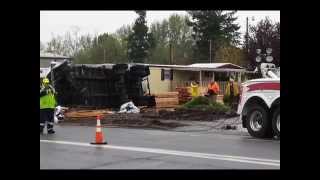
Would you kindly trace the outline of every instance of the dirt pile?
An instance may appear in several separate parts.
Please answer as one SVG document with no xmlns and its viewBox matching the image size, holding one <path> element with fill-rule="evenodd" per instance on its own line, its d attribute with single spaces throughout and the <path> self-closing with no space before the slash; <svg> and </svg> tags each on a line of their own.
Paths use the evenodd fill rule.
<svg viewBox="0 0 320 180">
<path fill-rule="evenodd" d="M 113 114 L 104 114 L 101 118 L 101 124 L 104 126 L 114 126 L 129 127 L 146 128 L 165 129 L 169 129 L 178 127 L 182 126 L 186 126 L 186 124 L 179 123 L 173 122 L 166 122 L 160 119 L 159 119 L 144 117 L 143 114 L 128 114 L 124 113 L 122 114 L 117 113 Z M 66 117 L 66 119 L 60 124 L 72 124 L 88 126 L 95 126 L 96 124 L 96 117 L 94 116 L 90 116 L 86 117 Z"/>
<path fill-rule="evenodd" d="M 211 121 L 223 118 L 227 115 L 220 113 L 216 113 L 212 111 L 205 111 L 193 109 L 178 109 L 175 111 L 167 111 L 165 110 L 159 111 L 159 117 L 162 119 L 182 120 L 204 121 Z"/>
</svg>

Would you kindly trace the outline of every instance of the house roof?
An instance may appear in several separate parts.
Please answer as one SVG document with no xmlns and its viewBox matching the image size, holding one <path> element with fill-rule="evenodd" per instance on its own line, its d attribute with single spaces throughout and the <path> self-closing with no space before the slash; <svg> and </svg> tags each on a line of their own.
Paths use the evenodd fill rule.
<svg viewBox="0 0 320 180">
<path fill-rule="evenodd" d="M 225 68 L 240 69 L 244 69 L 243 67 L 230 63 L 194 63 L 196 64 L 192 64 L 187 67 L 203 68 L 214 68 L 212 69 L 219 68 Z"/>
<path fill-rule="evenodd" d="M 50 68 L 40 68 L 40 78 L 43 78 L 47 76 L 50 71 Z"/>
<path fill-rule="evenodd" d="M 152 64 L 143 64 L 137 63 L 135 64 L 146 65 L 150 67 L 155 67 L 167 69 L 181 70 L 188 71 L 206 71 L 225 72 L 246 72 L 245 68 L 231 63 L 197 63 L 189 65 L 170 65 Z"/>
<path fill-rule="evenodd" d="M 42 78 L 47 77 L 51 70 L 51 67 L 41 68 L 40 66 L 40 78 Z M 54 69 L 58 67 L 64 63 L 65 63 L 68 61 L 66 60 L 63 61 L 55 62 L 55 66 L 53 66 L 53 70 Z"/>
<path fill-rule="evenodd" d="M 71 59 L 71 57 L 64 56 L 56 54 L 50 53 L 48 53 L 40 52 L 40 59 Z"/>
</svg>

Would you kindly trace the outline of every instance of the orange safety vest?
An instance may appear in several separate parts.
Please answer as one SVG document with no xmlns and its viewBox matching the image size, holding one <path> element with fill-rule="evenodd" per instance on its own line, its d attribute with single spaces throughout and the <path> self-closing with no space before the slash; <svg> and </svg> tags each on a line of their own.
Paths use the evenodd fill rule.
<svg viewBox="0 0 320 180">
<path fill-rule="evenodd" d="M 220 90 L 219 86 L 215 81 L 213 85 L 211 85 L 211 82 L 208 86 L 208 89 L 211 90 L 217 94 L 218 94 L 218 93 Z"/>
</svg>

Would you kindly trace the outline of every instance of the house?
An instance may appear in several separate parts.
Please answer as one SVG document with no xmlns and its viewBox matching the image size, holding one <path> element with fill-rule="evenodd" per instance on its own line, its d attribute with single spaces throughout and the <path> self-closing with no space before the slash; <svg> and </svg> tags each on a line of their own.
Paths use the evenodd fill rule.
<svg viewBox="0 0 320 180">
<path fill-rule="evenodd" d="M 50 73 L 51 67 L 51 62 L 55 62 L 57 66 L 58 65 L 65 61 L 70 61 L 73 59 L 71 58 L 66 56 L 56 55 L 58 54 L 48 53 L 40 52 L 40 80 L 45 77 Z"/>
<path fill-rule="evenodd" d="M 46 53 L 40 52 L 40 68 L 50 68 L 50 63 L 53 61 L 59 63 L 63 62 L 63 61 L 67 60 L 69 61 L 73 59 L 70 57 L 59 55 L 51 53 Z"/>
<path fill-rule="evenodd" d="M 237 82 L 242 82 L 244 74 L 247 72 L 244 67 L 229 63 L 195 63 L 197 64 L 185 65 L 170 65 L 148 64 L 143 64 L 150 67 L 150 74 L 148 78 L 150 86 L 150 90 L 151 94 L 155 94 L 168 92 L 175 91 L 177 87 L 183 87 L 190 86 L 191 81 L 197 81 L 201 86 L 199 91 L 203 94 L 206 92 L 208 83 L 213 80 L 217 81 L 220 86 L 220 94 L 224 94 L 225 87 L 231 75 L 234 77 Z"/>
</svg>

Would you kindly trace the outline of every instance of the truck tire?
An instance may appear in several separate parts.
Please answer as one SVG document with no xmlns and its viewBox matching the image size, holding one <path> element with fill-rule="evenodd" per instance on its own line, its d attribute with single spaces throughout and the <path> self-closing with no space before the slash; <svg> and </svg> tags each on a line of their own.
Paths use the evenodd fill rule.
<svg viewBox="0 0 320 180">
<path fill-rule="evenodd" d="M 272 119 L 272 127 L 274 134 L 275 135 L 279 137 L 280 137 L 280 107 L 279 107 L 274 111 Z"/>
<path fill-rule="evenodd" d="M 248 111 L 246 123 L 246 127 L 250 135 L 257 138 L 271 138 L 272 136 L 272 132 L 271 123 L 269 120 L 268 114 L 266 109 L 260 105 L 256 104 L 253 104 Z"/>
</svg>

